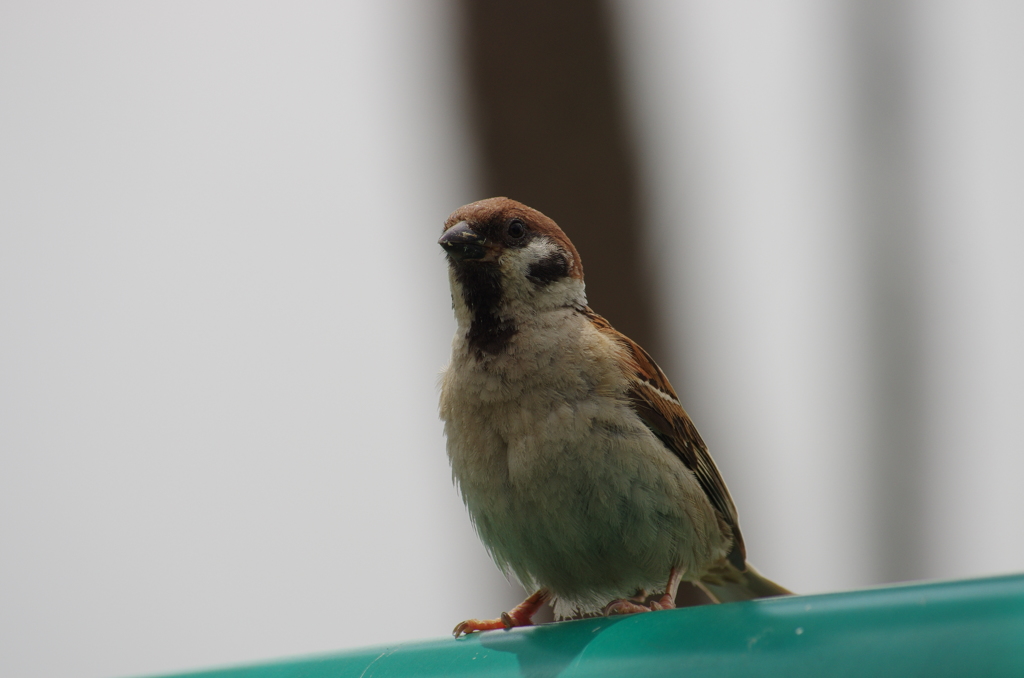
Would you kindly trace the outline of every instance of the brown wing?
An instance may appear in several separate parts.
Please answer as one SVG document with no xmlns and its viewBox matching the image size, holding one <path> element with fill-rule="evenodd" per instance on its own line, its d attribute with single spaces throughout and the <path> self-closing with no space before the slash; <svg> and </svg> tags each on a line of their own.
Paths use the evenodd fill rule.
<svg viewBox="0 0 1024 678">
<path fill-rule="evenodd" d="M 691 470 L 713 506 L 733 531 L 734 545 L 728 556 L 729 562 L 741 571 L 745 570 L 745 548 L 738 523 L 737 511 L 722 477 L 694 425 L 681 405 L 675 392 L 664 373 L 642 347 L 617 331 L 603 318 L 587 307 L 581 311 L 598 330 L 610 336 L 625 349 L 633 367 L 634 378 L 627 394 L 630 404 L 649 429 Z"/>
</svg>

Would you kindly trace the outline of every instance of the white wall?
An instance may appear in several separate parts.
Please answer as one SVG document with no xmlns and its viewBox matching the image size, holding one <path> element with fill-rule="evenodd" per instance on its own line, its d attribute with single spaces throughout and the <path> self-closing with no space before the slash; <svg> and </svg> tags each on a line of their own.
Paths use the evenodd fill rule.
<svg viewBox="0 0 1024 678">
<path fill-rule="evenodd" d="M 1015 2 L 851 3 L 616 1 L 630 106 L 642 152 L 648 204 L 655 226 L 649 245 L 663 272 L 662 305 L 668 315 L 675 363 L 685 375 L 685 403 L 720 464 L 736 498 L 751 560 L 763 571 L 798 591 L 821 591 L 909 578 L 970 576 L 1024 570 L 1024 543 L 1019 525 L 1024 509 L 1024 441 L 1017 430 L 1024 405 L 1024 203 L 1020 199 L 1024 178 L 1024 10 Z"/>
<path fill-rule="evenodd" d="M 111 676 L 154 673 L 445 634 L 461 619 L 504 610 L 508 587 L 479 547 L 451 481 L 436 409 L 436 380 L 453 332 L 444 260 L 435 239 L 448 212 L 471 199 L 471 166 L 461 130 L 448 15 L 440 2 L 327 3 L 175 2 L 3 3 L 0 14 L 0 676 Z"/>
</svg>

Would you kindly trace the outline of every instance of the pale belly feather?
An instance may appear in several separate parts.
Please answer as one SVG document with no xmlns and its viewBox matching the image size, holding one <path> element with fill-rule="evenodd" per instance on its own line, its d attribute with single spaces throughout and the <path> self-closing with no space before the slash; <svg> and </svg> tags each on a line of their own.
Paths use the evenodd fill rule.
<svg viewBox="0 0 1024 678">
<path fill-rule="evenodd" d="M 578 358 L 608 353 L 589 351 L 587 343 L 606 340 L 585 330 L 558 335 L 578 337 L 579 346 L 554 345 L 527 360 L 520 352 L 513 367 L 505 356 L 478 358 L 456 349 L 443 381 L 441 409 L 453 472 L 481 538 L 501 568 L 511 572 L 528 587 L 547 586 L 557 595 L 556 614 L 597 609 L 613 598 L 631 596 L 639 589 L 662 590 L 671 567 L 683 568 L 685 579 L 696 578 L 725 554 L 727 546 L 718 519 L 690 471 L 635 417 L 624 396 L 625 378 L 613 364 L 583 363 Z M 539 367 L 531 372 L 517 369 L 525 363 Z M 564 359 L 569 351 L 577 357 L 572 362 Z M 534 337 L 530 346 L 545 346 Z"/>
</svg>

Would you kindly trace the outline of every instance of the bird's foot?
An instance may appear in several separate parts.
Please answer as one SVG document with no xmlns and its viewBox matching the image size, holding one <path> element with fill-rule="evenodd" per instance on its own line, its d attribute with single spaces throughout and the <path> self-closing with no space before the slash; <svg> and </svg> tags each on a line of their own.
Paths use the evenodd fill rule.
<svg viewBox="0 0 1024 678">
<path fill-rule="evenodd" d="M 670 572 L 669 578 L 665 593 L 660 597 L 647 602 L 642 592 L 630 599 L 617 599 L 612 601 L 601 610 L 605 616 L 671 609 L 675 609 L 675 600 L 682 577 L 682 571 L 677 568 L 673 567 Z"/>
<path fill-rule="evenodd" d="M 655 611 L 675 608 L 675 600 L 667 593 L 660 597 L 649 601 L 630 599 L 616 599 L 607 604 L 601 611 L 605 616 Z"/>
<path fill-rule="evenodd" d="M 542 588 L 527 598 L 510 612 L 503 612 L 499 618 L 487 620 L 472 619 L 466 620 L 458 624 L 452 632 L 456 639 L 465 634 L 482 631 L 501 629 L 509 630 L 516 627 L 533 625 L 532 616 L 550 599 L 551 595 L 547 589 Z"/>
<path fill-rule="evenodd" d="M 627 614 L 652 611 L 653 608 L 643 603 L 639 603 L 628 599 L 616 599 L 607 604 L 602 610 L 604 616 Z"/>
</svg>

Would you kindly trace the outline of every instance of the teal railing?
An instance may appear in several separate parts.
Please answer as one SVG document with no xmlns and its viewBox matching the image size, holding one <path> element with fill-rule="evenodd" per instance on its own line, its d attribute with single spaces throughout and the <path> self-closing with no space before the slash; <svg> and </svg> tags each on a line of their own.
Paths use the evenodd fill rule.
<svg viewBox="0 0 1024 678">
<path fill-rule="evenodd" d="M 562 623 L 429 641 L 382 646 L 329 655 L 187 674 L 193 678 L 403 678 L 411 676 L 464 676 L 542 678 L 597 676 L 636 678 L 651 676 L 717 677 L 816 677 L 869 676 L 873 678 L 924 676 L 978 677 L 999 676 L 1024 677 L 1024 575 L 922 584 L 830 594 L 790 597 Z"/>
</svg>

